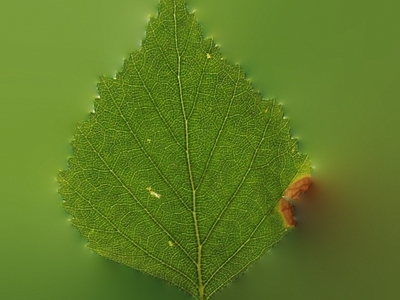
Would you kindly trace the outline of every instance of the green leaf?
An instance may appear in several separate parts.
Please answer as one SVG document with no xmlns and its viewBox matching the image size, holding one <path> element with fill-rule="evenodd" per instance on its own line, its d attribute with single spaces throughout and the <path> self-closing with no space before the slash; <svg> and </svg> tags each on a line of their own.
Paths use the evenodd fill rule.
<svg viewBox="0 0 400 300">
<path fill-rule="evenodd" d="M 72 143 L 74 156 L 69 160 L 69 168 L 59 174 L 60 191 L 66 210 L 73 216 L 72 222 L 88 241 L 88 246 L 98 254 L 164 280 L 178 286 L 198 299 L 207 299 L 246 270 L 293 227 L 291 205 L 281 198 L 292 184 L 309 177 L 311 164 L 306 156 L 298 153 L 296 140 L 290 137 L 288 122 L 283 116 L 282 107 L 273 100 L 264 100 L 251 86 L 240 67 L 226 63 L 212 39 L 204 39 L 194 15 L 187 12 L 184 0 L 161 0 L 158 17 L 150 19 L 145 40 L 140 51 L 132 53 L 115 79 L 102 77 L 98 85 L 100 97 L 94 100 L 94 111 L 87 120 L 78 125 Z"/>
</svg>

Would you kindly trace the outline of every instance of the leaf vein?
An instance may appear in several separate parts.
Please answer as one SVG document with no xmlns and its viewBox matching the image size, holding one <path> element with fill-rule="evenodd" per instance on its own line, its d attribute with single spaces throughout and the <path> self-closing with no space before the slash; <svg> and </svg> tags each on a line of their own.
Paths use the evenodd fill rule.
<svg viewBox="0 0 400 300">
<path fill-rule="evenodd" d="M 123 120 L 126 126 L 128 127 L 129 131 L 134 138 L 136 142 L 141 150 L 143 152 L 154 167 L 158 173 L 164 181 L 171 189 L 180 201 L 185 208 L 189 211 L 190 211 L 190 209 L 183 200 L 182 198 L 174 187 L 163 173 L 156 163 L 151 157 L 151 156 L 144 148 L 142 144 L 137 137 L 123 113 L 120 108 L 116 103 L 112 93 L 111 92 L 106 82 L 103 79 L 103 82 L 114 104 L 118 109 L 119 110 L 120 116 Z"/>
<path fill-rule="evenodd" d="M 136 202 L 141 208 L 148 216 L 161 230 L 165 232 L 168 237 L 174 242 L 189 259 L 189 260 L 193 262 L 193 260 L 191 257 L 178 241 L 169 232 L 161 223 L 159 223 L 157 219 L 153 217 L 151 213 L 148 210 L 126 185 L 113 170 L 108 164 L 105 160 L 95 148 L 86 135 L 83 135 L 89 145 L 99 158 L 102 162 L 108 169 L 109 171 L 116 179 L 120 184 Z M 83 134 L 80 128 L 78 126 L 78 130 Z"/>
<path fill-rule="evenodd" d="M 80 193 L 76 190 L 74 190 L 76 194 L 88 203 L 90 207 L 115 229 L 115 231 L 119 234 L 126 240 L 139 250 L 143 252 L 151 258 L 160 263 L 164 265 L 173 271 L 184 277 L 192 284 L 196 286 L 196 283 L 193 282 L 191 278 L 190 278 L 185 274 L 181 271 L 177 269 L 161 259 L 153 255 L 147 250 L 142 247 L 136 243 L 128 236 L 121 231 L 112 221 L 93 205 L 91 201 L 85 197 Z M 64 179 L 65 182 L 72 188 L 72 187 L 68 181 Z"/>
<path fill-rule="evenodd" d="M 252 156 L 252 158 L 248 167 L 244 175 L 243 176 L 241 181 L 236 189 L 233 194 L 227 202 L 214 222 L 202 243 L 203 245 L 206 243 L 210 236 L 213 231 L 221 219 L 223 215 L 227 210 L 230 205 L 240 190 L 244 183 L 248 175 L 251 170 L 256 157 L 261 146 L 263 142 L 270 123 L 271 122 L 271 118 L 270 117 L 266 123 L 263 133 L 257 146 Z"/>
</svg>

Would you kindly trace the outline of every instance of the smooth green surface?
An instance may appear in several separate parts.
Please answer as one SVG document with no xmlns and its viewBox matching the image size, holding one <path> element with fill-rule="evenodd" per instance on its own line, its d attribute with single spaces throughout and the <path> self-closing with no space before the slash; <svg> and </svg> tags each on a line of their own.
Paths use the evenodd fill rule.
<svg viewBox="0 0 400 300">
<path fill-rule="evenodd" d="M 309 157 L 297 151 L 297 140 L 290 137 L 288 120 L 283 117 L 282 107 L 273 100 L 262 99 L 261 95 L 253 90 L 239 65 L 227 63 L 212 39 L 204 39 L 198 23 L 193 14 L 188 13 L 185 0 L 161 0 L 157 17 L 150 19 L 141 49 L 130 54 L 114 78 L 102 77 L 98 84 L 99 97 L 94 100 L 94 110 L 87 120 L 78 124 L 72 141 L 73 155 L 68 162 L 68 169 L 60 172 L 58 179 L 64 207 L 72 216 L 72 222 L 88 242 L 88 247 L 100 255 L 166 281 L 181 288 L 199 300 L 207 299 L 243 273 L 289 232 L 278 209 L 281 197 L 292 183 L 311 174 Z"/>
<path fill-rule="evenodd" d="M 400 167 L 399 153 L 400 70 L 399 1 L 354 1 L 233 1 L 190 0 L 189 7 L 194 10 L 206 36 L 213 36 L 227 60 L 240 63 L 249 77 L 265 98 L 274 97 L 283 104 L 295 136 L 300 137 L 300 149 L 312 157 L 315 168 L 313 189 L 297 208 L 299 227 L 278 244 L 241 278 L 217 295 L 214 299 L 288 299 L 398 299 L 400 295 L 398 257 L 400 227 L 397 223 L 400 207 L 396 192 Z M 96 93 L 95 85 L 99 74 L 112 75 L 121 68 L 122 58 L 140 46 L 149 14 L 155 15 L 158 1 L 63 1 L 40 1 L 28 2 L 3 0 L 0 5 L 0 130 L 1 142 L 0 237 L 0 299 L 190 299 L 184 293 L 162 282 L 94 255 L 84 247 L 85 242 L 67 221 L 68 215 L 63 211 L 55 180 L 58 170 L 65 168 L 66 157 L 71 155 L 69 144 L 76 123 L 84 119 L 90 110 Z"/>
</svg>

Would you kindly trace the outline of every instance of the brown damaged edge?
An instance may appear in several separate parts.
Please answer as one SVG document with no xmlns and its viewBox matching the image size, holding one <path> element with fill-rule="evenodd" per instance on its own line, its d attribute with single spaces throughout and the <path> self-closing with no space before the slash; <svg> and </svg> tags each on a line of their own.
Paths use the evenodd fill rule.
<svg viewBox="0 0 400 300">
<path fill-rule="evenodd" d="M 293 227 L 297 224 L 294 218 L 294 209 L 293 205 L 286 200 L 287 199 L 297 200 L 300 194 L 308 190 L 312 183 L 311 179 L 308 175 L 296 181 L 290 185 L 283 195 L 284 196 L 280 199 L 278 212 L 279 211 L 283 218 L 286 227 Z"/>
</svg>

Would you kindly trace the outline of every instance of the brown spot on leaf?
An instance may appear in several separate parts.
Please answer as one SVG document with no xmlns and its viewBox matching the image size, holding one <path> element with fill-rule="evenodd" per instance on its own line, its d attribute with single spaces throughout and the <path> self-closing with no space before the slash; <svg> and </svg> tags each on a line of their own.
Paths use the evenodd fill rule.
<svg viewBox="0 0 400 300">
<path fill-rule="evenodd" d="M 280 199 L 279 208 L 279 212 L 280 212 L 282 216 L 286 227 L 294 227 L 296 224 L 296 222 L 294 218 L 294 214 L 293 205 L 289 203 L 289 202 L 282 198 Z"/>
<path fill-rule="evenodd" d="M 283 218 L 286 227 L 293 227 L 297 224 L 294 218 L 294 210 L 293 205 L 286 200 L 287 199 L 297 200 L 300 194 L 308 190 L 312 182 L 309 176 L 306 176 L 296 181 L 290 185 L 283 195 L 284 196 L 280 199 L 278 212 L 279 211 Z"/>
<path fill-rule="evenodd" d="M 311 186 L 312 182 L 309 176 L 307 176 L 298 180 L 291 184 L 285 192 L 283 196 L 290 199 L 297 200 L 300 194 L 308 190 L 309 187 Z"/>
</svg>

